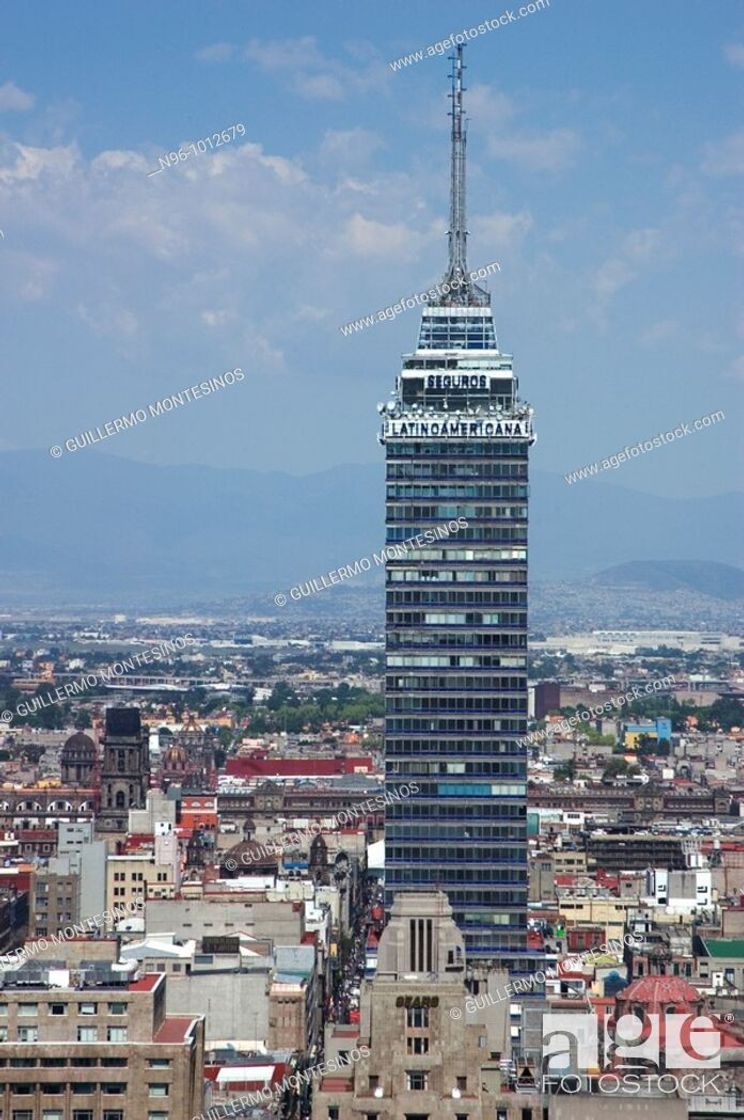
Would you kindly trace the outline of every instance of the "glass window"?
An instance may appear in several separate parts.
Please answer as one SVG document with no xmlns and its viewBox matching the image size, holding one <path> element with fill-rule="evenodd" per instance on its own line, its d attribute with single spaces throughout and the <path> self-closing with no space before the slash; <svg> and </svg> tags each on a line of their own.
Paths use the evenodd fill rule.
<svg viewBox="0 0 744 1120">
<path fill-rule="evenodd" d="M 169 1095 L 169 1088 L 168 1084 L 162 1083 L 150 1083 L 149 1088 L 149 1095 L 152 1097 L 165 1097 Z"/>
<path fill-rule="evenodd" d="M 80 1015 L 93 1015 L 97 1014 L 97 1003 L 93 1002 L 83 1002 L 78 1004 L 78 1010 Z"/>
<path fill-rule="evenodd" d="M 121 1043 L 127 1042 L 127 1027 L 109 1027 L 107 1030 L 107 1038 L 108 1042 Z"/>
<path fill-rule="evenodd" d="M 64 1016 L 67 1012 L 67 1005 L 64 1003 L 51 1003 L 48 1009 L 50 1015 L 57 1016 Z"/>
<path fill-rule="evenodd" d="M 428 1028 L 429 1024 L 429 1008 L 419 1007 L 421 1008 L 409 1008 L 407 1011 L 407 1028 Z"/>
<path fill-rule="evenodd" d="M 38 1042 L 38 1027 L 18 1027 L 18 1042 L 31 1042 L 33 1043 Z"/>
<path fill-rule="evenodd" d="M 77 1042 L 98 1042 L 98 1031 L 96 1027 L 77 1027 Z"/>
<path fill-rule="evenodd" d="M 127 1013 L 127 1004 L 124 1002 L 110 1002 L 108 1005 L 108 1013 L 111 1015 L 122 1015 Z"/>
<path fill-rule="evenodd" d="M 414 1090 L 426 1090 L 428 1085 L 428 1075 L 426 1071 L 420 1070 L 406 1071 L 406 1086 L 409 1091 Z"/>
<path fill-rule="evenodd" d="M 34 1016 L 38 1015 L 38 1003 L 19 1003 L 17 1012 L 19 1016 Z"/>
<path fill-rule="evenodd" d="M 149 1061 L 149 1067 L 154 1069 L 159 1068 L 170 1068 L 171 1063 L 170 1059 L 162 1058 L 151 1058 Z"/>
<path fill-rule="evenodd" d="M 81 1094 L 88 1095 L 94 1093 L 96 1090 L 96 1085 L 93 1083 L 80 1082 L 78 1083 L 72 1083 L 71 1089 L 74 1094 Z"/>
</svg>

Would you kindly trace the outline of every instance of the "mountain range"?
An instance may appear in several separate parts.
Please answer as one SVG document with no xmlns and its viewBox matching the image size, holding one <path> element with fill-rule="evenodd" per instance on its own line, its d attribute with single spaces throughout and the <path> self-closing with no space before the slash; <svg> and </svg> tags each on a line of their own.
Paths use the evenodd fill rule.
<svg viewBox="0 0 744 1120">
<path fill-rule="evenodd" d="M 3 496 L 3 533 L 0 554 L 0 596 L 6 605 L 159 604 L 202 602 L 262 589 L 282 589 L 379 551 L 384 542 L 384 465 L 349 465 L 302 477 L 282 473 L 192 466 L 152 466 L 87 449 L 55 460 L 39 451 L 0 452 L 0 492 Z M 651 578 L 632 563 L 649 557 L 660 566 L 652 574 L 658 580 L 702 579 L 709 593 L 725 596 L 744 579 L 711 567 L 709 562 L 734 565 L 741 561 L 744 495 L 732 492 L 704 498 L 669 499 L 591 480 L 568 488 L 560 475 L 534 472 L 531 482 L 530 535 L 531 577 L 539 580 L 595 578 L 616 585 L 621 579 Z M 707 568 L 694 576 L 690 561 Z"/>
</svg>

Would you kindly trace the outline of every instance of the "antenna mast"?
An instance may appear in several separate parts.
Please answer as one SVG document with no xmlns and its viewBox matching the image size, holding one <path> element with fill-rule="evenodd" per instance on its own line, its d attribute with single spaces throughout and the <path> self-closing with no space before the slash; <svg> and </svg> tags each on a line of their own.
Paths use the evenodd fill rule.
<svg viewBox="0 0 744 1120">
<path fill-rule="evenodd" d="M 466 199 L 466 147 L 467 135 L 466 120 L 463 105 L 463 75 L 464 69 L 462 45 L 457 45 L 452 59 L 451 86 L 451 152 L 450 185 L 449 260 L 444 282 L 450 286 L 450 293 L 442 302 L 460 305 L 476 305 L 489 302 L 487 293 L 468 278 L 467 256 Z"/>
</svg>

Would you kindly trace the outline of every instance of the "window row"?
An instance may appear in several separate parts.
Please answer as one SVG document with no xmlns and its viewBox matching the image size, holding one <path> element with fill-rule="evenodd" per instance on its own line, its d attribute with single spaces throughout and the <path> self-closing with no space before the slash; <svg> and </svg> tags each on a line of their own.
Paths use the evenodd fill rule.
<svg viewBox="0 0 744 1120">
<path fill-rule="evenodd" d="M 518 760 L 499 760 L 493 761 L 481 760 L 470 762 L 452 762 L 436 761 L 426 762 L 416 759 L 404 762 L 393 759 L 389 761 L 386 773 L 388 779 L 403 776 L 409 777 L 430 775 L 465 774 L 476 777 L 499 776 L 526 778 L 527 771 L 526 762 Z"/>
<path fill-rule="evenodd" d="M 498 439 L 484 440 L 435 442 L 431 440 L 423 441 L 400 441 L 392 439 L 386 442 L 386 456 L 388 460 L 397 458 L 429 456 L 447 459 L 480 457 L 485 458 L 509 458 L 526 459 L 528 454 L 528 445 L 526 440 L 519 441 Z"/>
<path fill-rule="evenodd" d="M 455 504 L 435 504 L 419 505 L 408 502 L 387 502 L 387 520 L 416 519 L 429 519 L 439 521 L 445 521 L 462 517 L 468 520 L 503 519 L 526 519 L 528 508 L 526 502 L 514 505 L 492 505 L 459 503 Z M 458 531 L 458 536 L 465 530 L 464 526 Z"/>
<path fill-rule="evenodd" d="M 522 697 L 478 696 L 451 696 L 409 695 L 393 693 L 386 697 L 386 714 L 405 712 L 455 712 L 464 711 L 482 713 L 496 712 L 527 713 L 527 700 L 526 695 Z"/>
<path fill-rule="evenodd" d="M 407 732 L 430 732 L 435 734 L 449 732 L 480 732 L 492 734 L 503 731 L 512 731 L 526 734 L 526 719 L 512 718 L 493 719 L 459 718 L 403 718 L 388 716 L 385 723 L 386 735 Z"/>
<path fill-rule="evenodd" d="M 405 689 L 467 691 L 482 690 L 486 691 L 503 690 L 521 691 L 526 689 L 526 676 L 517 676 L 494 674 L 482 676 L 455 674 L 444 676 L 425 675 L 417 676 L 387 676 L 385 684 L 388 690 L 401 690 Z"/>
<path fill-rule="evenodd" d="M 388 818 L 391 822 L 400 822 L 412 820 L 420 820 L 428 822 L 433 830 L 437 828 L 440 821 L 452 820 L 463 821 L 478 820 L 501 820 L 505 821 L 526 817 L 526 804 L 514 803 L 494 799 L 490 804 L 488 801 L 449 805 L 445 803 L 423 804 L 410 800 L 389 805 L 387 810 Z"/>
<path fill-rule="evenodd" d="M 386 739 L 386 758 L 399 757 L 407 758 L 416 757 L 420 754 L 431 754 L 449 756 L 477 754 L 484 755 L 503 755 L 521 759 L 526 758 L 526 749 L 518 740 L 468 739 L 459 737 L 452 739 L 435 739 L 431 738 L 417 739 Z"/>
<path fill-rule="evenodd" d="M 420 584 L 451 583 L 489 583 L 527 585 L 527 573 L 525 568 L 517 569 L 439 569 L 435 568 L 425 569 L 418 567 L 409 569 L 397 567 L 389 567 L 387 573 L 387 583 L 407 583 L 411 582 Z"/>
<path fill-rule="evenodd" d="M 527 616 L 525 611 L 501 611 L 497 612 L 481 611 L 442 612 L 428 611 L 405 611 L 387 610 L 386 617 L 388 624 L 395 625 L 422 626 L 449 626 L 462 625 L 475 627 L 496 625 L 505 626 L 527 626 Z"/>
<path fill-rule="evenodd" d="M 453 668 L 457 669 L 470 668 L 527 668 L 525 656 L 490 655 L 387 655 L 387 668 Z"/>
<path fill-rule="evenodd" d="M 466 590 L 436 589 L 428 587 L 423 589 L 409 590 L 387 590 L 386 603 L 388 607 L 406 604 L 418 604 L 426 606 L 442 605 L 447 606 L 506 606 L 510 605 L 521 606 L 527 604 L 527 591 L 486 590 Z"/>
<path fill-rule="evenodd" d="M 424 647 L 435 648 L 522 648 L 526 649 L 527 643 L 526 633 L 501 633 L 477 632 L 472 630 L 460 632 L 435 632 L 419 630 L 403 631 L 387 634 L 387 649 Z"/>
<path fill-rule="evenodd" d="M 527 480 L 527 463 L 525 458 L 515 462 L 486 462 L 482 463 L 440 462 L 394 462 L 389 457 L 387 464 L 387 481 L 392 482 L 400 480 L 444 480 L 505 478 Z"/>
</svg>

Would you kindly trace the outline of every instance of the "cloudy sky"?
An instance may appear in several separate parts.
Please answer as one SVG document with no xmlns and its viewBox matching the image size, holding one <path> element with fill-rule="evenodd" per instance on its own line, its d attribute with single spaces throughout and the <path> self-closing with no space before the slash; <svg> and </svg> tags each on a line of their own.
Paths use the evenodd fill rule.
<svg viewBox="0 0 744 1120">
<path fill-rule="evenodd" d="M 402 354 L 415 344 L 418 310 L 345 338 L 338 327 L 437 282 L 445 265 L 448 174 L 448 60 L 437 55 L 395 72 L 388 63 L 506 10 L 481 0 L 350 3 L 346 0 L 116 0 L 62 4 L 10 0 L 3 6 L 0 51 L 0 277 L 3 385 L 0 448 L 39 450 L 238 365 L 246 371 L 242 383 L 106 441 L 105 453 L 152 463 L 251 467 L 300 474 L 378 458 L 376 402 L 390 393 Z M 549 7 L 472 40 L 468 49 L 470 267 L 498 260 L 501 270 L 490 283 L 500 346 L 514 355 L 523 394 L 536 408 L 536 466 L 561 474 L 708 412 L 724 409 L 726 422 L 635 461 L 609 480 L 664 495 L 709 494 L 740 487 L 741 386 L 744 379 L 741 184 L 743 165 L 744 8 L 734 0 L 550 0 Z M 240 123 L 246 135 L 152 176 L 161 155 Z"/>
</svg>

